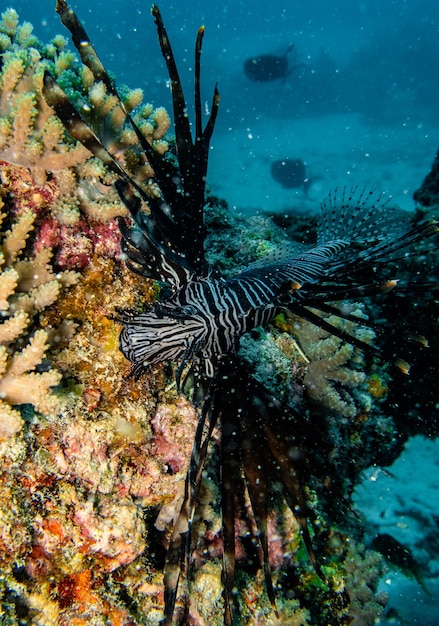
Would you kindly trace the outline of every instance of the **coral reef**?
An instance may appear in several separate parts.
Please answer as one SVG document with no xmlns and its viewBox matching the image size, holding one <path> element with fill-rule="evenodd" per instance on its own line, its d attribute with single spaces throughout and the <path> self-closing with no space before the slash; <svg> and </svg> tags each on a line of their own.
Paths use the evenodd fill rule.
<svg viewBox="0 0 439 626">
<path fill-rule="evenodd" d="M 156 365 L 139 380 L 129 376 L 130 366 L 119 351 L 117 308 L 143 310 L 158 296 L 158 286 L 129 272 L 120 253 L 120 236 L 115 217 L 126 214 L 112 186 L 116 175 L 69 137 L 40 94 L 43 69 L 48 67 L 82 110 L 92 109 L 97 124 L 109 128 L 114 138 L 114 148 L 135 180 L 152 196 L 157 193 L 152 170 L 136 148 L 118 104 L 102 83 L 94 83 L 88 70 L 79 67 L 61 36 L 44 46 L 33 34 L 31 24 L 20 24 L 14 9 L 6 10 L 0 24 L 0 46 L 3 53 L 0 80 L 0 199 L 1 203 L 0 274 L 0 591 L 2 624 L 68 625 L 101 624 L 124 626 L 161 623 L 164 605 L 162 568 L 169 527 L 178 512 L 198 417 L 197 408 L 176 392 L 171 366 Z M 385 599 L 375 589 L 383 569 L 381 557 L 361 546 L 361 531 L 348 513 L 350 492 L 362 469 L 383 455 L 394 456 L 398 430 L 385 402 L 390 379 L 385 367 L 365 362 L 356 350 L 300 319 L 280 315 L 268 331 L 257 331 L 241 340 L 241 352 L 261 381 L 292 410 L 288 428 L 295 430 L 306 461 L 303 473 L 317 556 L 328 579 L 327 585 L 314 572 L 292 513 L 276 495 L 268 519 L 270 531 L 269 556 L 276 588 L 279 620 L 272 611 L 255 555 L 256 536 L 244 510 L 236 520 L 238 571 L 236 624 L 373 624 L 382 612 Z M 189 618 L 194 625 L 222 623 L 221 579 L 222 539 L 218 503 L 220 496 L 214 477 L 218 461 L 214 444 L 194 525 L 194 558 L 197 568 L 180 593 L 190 595 Z M 284 246 L 285 232 L 269 217 L 232 218 L 223 202 L 211 197 L 207 223 L 209 261 L 227 273 Z M 149 142 L 162 154 L 173 146 L 166 138 L 170 120 L 165 110 L 142 104 L 140 91 L 122 90 L 123 100 Z M 367 313 L 356 306 L 349 312 L 361 317 Z M 362 330 L 361 339 L 372 340 L 372 332 Z"/>
<path fill-rule="evenodd" d="M 290 243 L 284 229 L 276 224 L 274 219 L 270 216 L 262 214 L 246 216 L 230 212 L 225 201 L 214 196 L 209 196 L 205 210 L 205 220 L 207 229 L 206 244 L 206 254 L 209 264 L 217 268 L 226 276 L 259 261 L 271 253 L 278 253 L 280 249 L 291 249 Z"/>
<path fill-rule="evenodd" d="M 53 304 L 61 295 L 62 291 L 77 282 L 77 275 L 73 272 L 67 271 L 55 274 L 50 263 L 51 253 L 49 249 L 37 251 L 30 257 L 21 258 L 30 232 L 33 228 L 36 215 L 29 210 L 24 211 L 14 219 L 0 198 L 0 209 L 5 210 L 0 216 L 0 226 L 4 233 L 0 242 L 0 308 L 2 316 L 0 330 L 0 441 L 13 436 L 20 430 L 23 422 L 19 411 L 11 407 L 31 403 L 37 411 L 47 416 L 55 416 L 61 408 L 59 398 L 50 390 L 60 382 L 61 373 L 44 365 L 45 355 L 51 343 L 61 343 L 69 333 L 68 325 L 61 324 L 57 327 L 36 328 L 34 322 L 36 317 L 46 308 Z M 4 223 L 10 223 L 10 229 L 4 232 Z"/>
<path fill-rule="evenodd" d="M 2 64 L 0 78 L 0 157 L 3 161 L 2 183 L 10 188 L 11 193 L 20 193 L 44 223 L 37 246 L 53 248 L 56 262 L 61 268 L 83 269 L 94 255 L 104 249 L 106 255 L 112 258 L 120 252 L 118 230 L 113 218 L 127 214 L 113 186 L 116 176 L 84 147 L 70 138 L 61 122 L 47 104 L 42 92 L 44 71 L 48 69 L 79 105 L 85 116 L 88 110 L 96 127 L 105 126 L 106 131 L 112 138 L 112 151 L 118 154 L 139 185 L 150 195 L 158 194 L 153 180 L 154 172 L 136 148 L 133 132 L 124 127 L 124 115 L 114 96 L 107 94 L 105 85 L 101 82 L 95 82 L 89 70 L 78 65 L 74 54 L 67 50 L 65 38 L 59 36 L 47 45 L 42 45 L 32 33 L 32 25 L 28 23 L 20 24 L 15 9 L 7 9 L 2 15 L 0 26 L 0 43 L 2 51 Z M 142 104 L 142 91 L 124 88 L 122 92 L 125 108 L 133 113 L 134 118 L 145 137 L 161 155 L 168 150 L 169 144 L 164 138 L 170 127 L 170 119 L 164 107 L 155 108 L 149 104 Z M 27 179 L 27 189 L 23 184 Z"/>
<path fill-rule="evenodd" d="M 429 208 L 439 205 L 439 151 L 435 157 L 430 172 L 428 173 L 419 189 L 414 192 L 414 200 L 424 207 Z"/>
</svg>

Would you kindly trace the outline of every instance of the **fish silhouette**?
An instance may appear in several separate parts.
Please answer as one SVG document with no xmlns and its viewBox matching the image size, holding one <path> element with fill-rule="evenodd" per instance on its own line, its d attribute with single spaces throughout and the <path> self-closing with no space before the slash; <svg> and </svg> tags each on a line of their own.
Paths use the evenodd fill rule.
<svg viewBox="0 0 439 626">
<path fill-rule="evenodd" d="M 288 54 L 294 49 L 294 45 L 290 44 L 284 54 L 280 56 L 268 54 L 264 54 L 247 59 L 244 64 L 244 72 L 249 79 L 255 82 L 266 82 L 284 78 L 293 72 L 297 68 L 304 64 L 298 64 L 290 66 L 288 62 Z"/>
<path fill-rule="evenodd" d="M 271 165 L 271 174 L 274 180 L 282 185 L 283 189 L 297 189 L 302 188 L 306 197 L 310 187 L 319 177 L 308 177 L 307 175 L 305 163 L 299 159 L 286 158 L 274 161 Z"/>
</svg>

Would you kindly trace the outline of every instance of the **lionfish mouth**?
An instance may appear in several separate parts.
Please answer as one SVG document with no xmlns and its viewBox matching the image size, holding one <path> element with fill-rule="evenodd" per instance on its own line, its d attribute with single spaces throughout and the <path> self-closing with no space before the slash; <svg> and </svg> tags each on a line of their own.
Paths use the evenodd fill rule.
<svg viewBox="0 0 439 626">
<path fill-rule="evenodd" d="M 336 305 L 342 300 L 367 298 L 390 291 L 409 293 L 411 288 L 387 275 L 388 263 L 417 253 L 413 246 L 438 232 L 436 221 L 412 225 L 400 221 L 398 212 L 379 194 L 361 188 L 334 193 L 323 205 L 316 245 L 295 256 L 261 264 L 227 279 L 214 276 L 205 261 L 204 236 L 205 183 L 210 142 L 218 110 L 219 94 L 215 85 L 210 116 L 203 130 L 200 88 L 200 60 L 204 28 L 199 29 L 195 46 L 194 139 L 172 48 L 157 5 L 151 8 L 171 83 L 176 141 L 176 160 L 164 158 L 147 140 L 125 106 L 76 15 L 64 0 L 58 0 L 56 9 L 71 35 L 84 64 L 117 100 L 127 126 L 134 132 L 139 150 L 154 172 L 159 194 L 151 198 L 122 166 L 121 162 L 76 109 L 48 71 L 44 78 L 44 95 L 72 136 L 81 142 L 119 178 L 116 187 L 131 216 L 134 227 L 121 219 L 119 224 L 128 267 L 145 277 L 169 284 L 172 295 L 143 313 L 120 312 L 119 319 L 123 326 L 120 337 L 121 352 L 133 363 L 135 374 L 140 375 L 152 364 L 170 360 L 178 363 L 177 384 L 183 367 L 192 365 L 205 391 L 181 508 L 172 530 L 164 573 L 165 589 L 164 625 L 172 623 L 181 574 L 188 571 L 191 552 L 191 530 L 210 441 L 215 428 L 222 426 L 220 453 L 220 481 L 223 534 L 224 623 L 231 624 L 235 570 L 235 518 L 238 513 L 237 499 L 245 492 L 249 500 L 259 558 L 271 604 L 276 607 L 269 563 L 268 534 L 268 515 L 272 493 L 279 492 L 294 515 L 316 573 L 328 585 L 325 599 L 338 592 L 338 606 L 346 607 L 349 603 L 346 591 L 333 592 L 313 552 L 309 523 L 312 517 L 302 485 L 311 472 L 309 458 L 328 457 L 317 462 L 325 476 L 331 463 L 328 442 L 332 431 L 321 418 L 317 429 L 308 421 L 308 411 L 301 416 L 291 405 L 274 396 L 267 385 L 257 381 L 250 365 L 235 353 L 241 337 L 259 326 L 265 326 L 283 310 L 368 353 L 377 354 L 376 348 L 339 324 L 326 320 L 335 318 L 366 327 L 370 322 Z M 150 214 L 142 212 L 142 202 L 148 202 Z"/>
</svg>

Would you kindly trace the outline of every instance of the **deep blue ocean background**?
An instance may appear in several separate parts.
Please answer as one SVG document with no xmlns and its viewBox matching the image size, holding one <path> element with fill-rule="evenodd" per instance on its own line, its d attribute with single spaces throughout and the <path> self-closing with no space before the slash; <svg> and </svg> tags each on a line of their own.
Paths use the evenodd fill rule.
<svg viewBox="0 0 439 626">
<path fill-rule="evenodd" d="M 346 0 L 294 2 L 283 0 L 264 2 L 237 0 L 219 3 L 202 2 L 195 0 L 163 1 L 159 5 L 174 49 L 189 104 L 193 88 L 193 50 L 197 28 L 203 23 L 206 28 L 203 53 L 202 96 L 206 112 L 210 106 L 214 84 L 218 81 L 221 94 L 220 112 L 213 141 L 208 180 L 214 193 L 227 199 L 230 205 L 241 211 L 280 211 L 315 212 L 329 189 L 351 184 L 372 185 L 390 193 L 403 208 L 413 210 L 412 195 L 429 169 L 439 142 L 439 6 L 429 0 L 373 0 L 357 2 Z M 159 48 L 149 3 L 138 0 L 76 0 L 72 5 L 82 20 L 104 63 L 117 77 L 118 84 L 144 88 L 146 101 L 171 109 L 166 70 Z M 296 47 L 289 60 L 302 66 L 282 80 L 254 83 L 244 75 L 243 64 L 247 58 L 263 54 L 283 54 L 291 43 Z M 31 21 L 41 39 L 47 40 L 60 31 L 67 34 L 54 11 L 55 0 L 10 0 L 23 19 Z M 286 157 L 305 161 L 308 175 L 317 181 L 306 198 L 301 190 L 285 190 L 270 177 L 270 164 Z"/>
<path fill-rule="evenodd" d="M 203 62 L 206 83 L 219 81 L 223 102 L 219 123 L 227 127 L 234 115 L 233 124 L 248 124 L 264 111 L 288 118 L 300 115 L 318 115 L 336 112 L 359 111 L 378 121 L 414 118 L 418 121 L 439 120 L 437 68 L 439 64 L 439 6 L 429 0 L 370 0 L 366 2 L 309 0 L 305 3 L 282 0 L 272 0 L 268 3 L 237 0 L 215 4 L 195 0 L 163 1 L 159 3 L 184 79 L 192 68 L 194 36 L 198 27 L 203 23 L 206 29 Z M 161 102 L 166 99 L 166 75 L 157 44 L 154 25 L 150 13 L 150 3 L 137 0 L 76 0 L 73 4 L 107 67 L 115 72 L 119 81 L 145 88 L 149 98 Z M 254 85 L 243 76 L 242 67 L 245 58 L 267 52 L 281 55 L 291 43 L 295 44 L 300 61 L 308 65 L 300 79 L 293 75 L 282 84 Z M 32 22 L 38 35 L 44 40 L 63 30 L 54 11 L 54 0 L 14 0 L 12 4 L 23 18 Z"/>
<path fill-rule="evenodd" d="M 310 213 L 316 212 L 328 189 L 351 184 L 373 185 L 392 194 L 400 205 L 408 211 L 414 210 L 413 194 L 429 170 L 439 143 L 439 4 L 428 0 L 343 0 L 294 2 L 290 0 L 212 2 L 195 0 L 162 0 L 159 4 L 179 67 L 188 102 L 192 101 L 193 51 L 197 29 L 202 23 L 206 27 L 202 60 L 202 98 L 207 111 L 210 106 L 214 84 L 218 80 L 221 97 L 219 117 L 212 145 L 208 181 L 212 191 L 228 200 L 231 210 Z M 410 546 L 424 563 L 429 561 L 435 576 L 426 582 L 432 595 L 426 594 L 416 583 L 392 572 L 381 585 L 390 595 L 389 606 L 405 615 L 405 624 L 436 626 L 439 622 L 439 568 L 438 545 L 421 544 L 427 522 L 437 529 L 438 513 L 439 447 L 436 442 L 415 441 L 409 443 L 407 455 L 398 460 L 403 469 L 391 468 L 392 485 L 372 471 L 357 493 L 357 503 L 375 529 L 391 533 Z M 116 75 L 118 83 L 144 89 L 144 100 L 172 111 L 166 71 L 159 47 L 148 0 L 76 0 L 71 4 L 83 22 L 105 66 Z M 280 81 L 254 83 L 243 74 L 244 60 L 262 54 L 282 54 L 293 43 L 301 68 Z M 32 22 L 39 37 L 46 42 L 59 32 L 69 37 L 54 10 L 55 0 L 3 0 L 2 7 L 13 6 L 23 19 Z M 271 161 L 287 157 L 303 159 L 316 182 L 306 198 L 302 190 L 285 190 L 270 176 Z"/>
</svg>

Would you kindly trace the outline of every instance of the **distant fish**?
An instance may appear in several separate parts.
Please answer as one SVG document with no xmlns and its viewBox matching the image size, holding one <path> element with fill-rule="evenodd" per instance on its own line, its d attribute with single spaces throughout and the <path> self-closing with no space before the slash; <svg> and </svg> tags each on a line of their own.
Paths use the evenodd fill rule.
<svg viewBox="0 0 439 626">
<path fill-rule="evenodd" d="M 244 72 L 249 79 L 255 82 L 265 82 L 272 81 L 286 77 L 298 67 L 303 64 L 290 66 L 288 62 L 288 54 L 295 48 L 292 43 L 287 49 L 284 54 L 280 56 L 268 54 L 261 55 L 247 59 L 244 64 Z"/>
<path fill-rule="evenodd" d="M 279 160 L 274 161 L 271 165 L 271 176 L 286 189 L 297 189 L 302 188 L 305 195 L 307 195 L 309 188 L 318 177 L 309 178 L 307 175 L 305 163 L 299 159 L 284 158 Z"/>
</svg>

